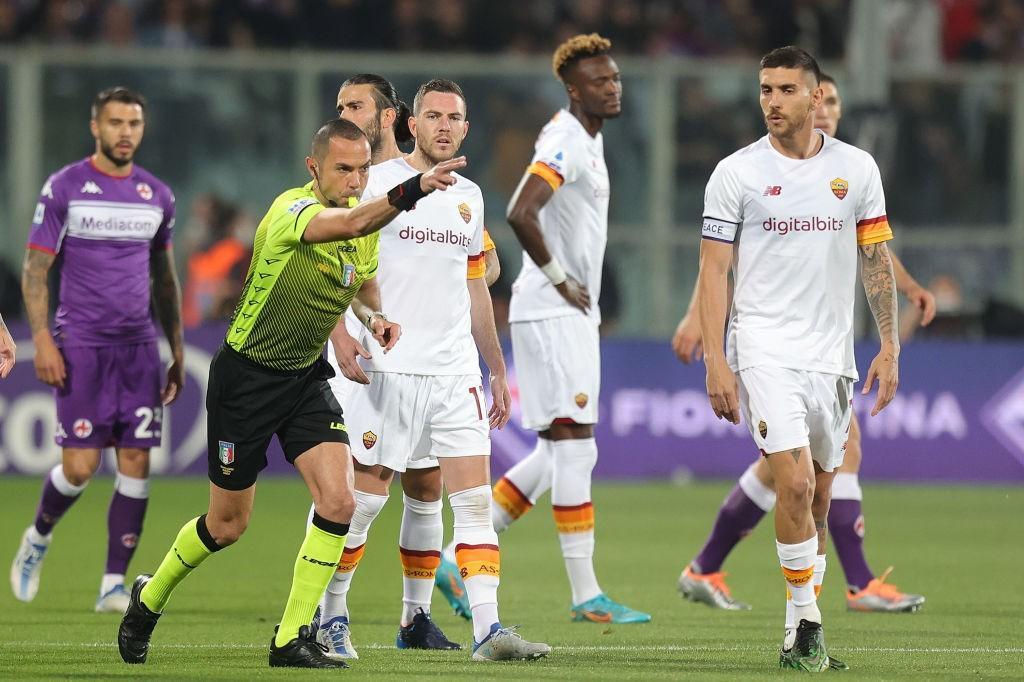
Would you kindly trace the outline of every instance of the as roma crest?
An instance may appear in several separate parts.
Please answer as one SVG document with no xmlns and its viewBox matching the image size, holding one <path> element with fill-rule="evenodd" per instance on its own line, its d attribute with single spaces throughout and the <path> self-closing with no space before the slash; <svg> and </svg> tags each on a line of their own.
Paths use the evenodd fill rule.
<svg viewBox="0 0 1024 682">
<path fill-rule="evenodd" d="M 578 407 L 582 409 L 587 405 L 589 400 L 589 396 L 585 393 L 580 393 L 576 394 L 574 400 Z"/>
<path fill-rule="evenodd" d="M 841 178 L 836 178 L 830 182 L 830 188 L 833 194 L 840 200 L 844 199 L 848 192 L 849 186 L 848 182 Z"/>
<path fill-rule="evenodd" d="M 370 449 L 374 446 L 377 441 L 377 436 L 371 431 L 363 432 L 362 439 L 363 444 L 366 449 Z"/>
<path fill-rule="evenodd" d="M 758 431 L 762 438 L 766 438 L 768 430 L 766 422 L 764 420 L 760 420 L 758 426 Z"/>
<path fill-rule="evenodd" d="M 461 216 L 465 223 L 469 223 L 472 217 L 472 212 L 470 206 L 464 202 L 459 204 L 458 209 Z"/>
</svg>

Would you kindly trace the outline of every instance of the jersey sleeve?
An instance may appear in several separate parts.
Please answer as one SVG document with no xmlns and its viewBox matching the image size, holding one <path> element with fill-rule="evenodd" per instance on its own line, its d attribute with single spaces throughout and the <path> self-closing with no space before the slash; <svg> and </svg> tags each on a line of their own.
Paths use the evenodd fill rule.
<svg viewBox="0 0 1024 682">
<path fill-rule="evenodd" d="M 879 171 L 876 163 L 871 159 L 867 185 L 859 203 L 856 214 L 857 222 L 857 239 L 858 247 L 887 241 L 893 239 L 893 233 L 887 219 L 884 194 Z"/>
<path fill-rule="evenodd" d="M 486 231 L 483 222 L 483 203 L 481 198 L 476 203 L 477 214 L 474 218 L 475 222 L 475 229 L 467 251 L 467 279 L 479 279 L 484 277 L 486 272 L 484 235 Z"/>
<path fill-rule="evenodd" d="M 484 227 L 483 234 L 483 252 L 491 251 L 495 250 L 496 246 L 489 233 L 486 227 Z"/>
<path fill-rule="evenodd" d="M 60 183 L 56 182 L 57 176 L 51 176 L 44 184 L 34 211 L 32 223 L 29 233 L 27 244 L 27 248 L 33 249 L 54 255 L 59 251 L 63 238 L 68 209 L 67 200 Z"/>
<path fill-rule="evenodd" d="M 175 198 L 173 193 L 168 188 L 164 208 L 164 217 L 162 222 L 151 242 L 151 249 L 154 250 L 166 249 L 170 247 L 172 242 L 173 229 L 175 224 L 176 204 Z"/>
<path fill-rule="evenodd" d="M 548 183 L 553 191 L 557 191 L 563 184 L 573 182 L 578 178 L 580 160 L 571 138 L 565 131 L 555 129 L 544 134 L 537 141 L 534 155 L 530 165 L 527 170 L 528 174 L 536 175 Z"/>
<path fill-rule="evenodd" d="M 706 187 L 702 231 L 702 238 L 727 243 L 733 243 L 743 219 L 742 186 L 734 170 L 721 161 L 712 174 Z"/>
<path fill-rule="evenodd" d="M 326 208 L 313 197 L 300 197 L 289 200 L 284 200 L 279 206 L 275 207 L 279 212 L 270 226 L 267 239 L 277 248 L 285 251 L 296 248 L 300 244 L 303 233 L 311 220 Z"/>
</svg>

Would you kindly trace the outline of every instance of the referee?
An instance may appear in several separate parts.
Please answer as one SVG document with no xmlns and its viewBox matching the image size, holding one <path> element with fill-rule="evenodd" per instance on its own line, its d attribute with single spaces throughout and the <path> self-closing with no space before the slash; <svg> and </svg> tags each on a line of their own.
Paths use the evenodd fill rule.
<svg viewBox="0 0 1024 682">
<path fill-rule="evenodd" d="M 207 513 L 184 524 L 155 574 L 138 576 L 133 585 L 130 605 L 121 622 L 117 638 L 121 657 L 127 663 L 145 663 L 152 632 L 174 588 L 211 554 L 235 542 L 245 530 L 251 513 L 258 474 L 267 465 L 266 450 L 273 435 L 277 434 L 287 459 L 297 468 L 313 497 L 314 515 L 296 559 L 290 593 L 281 623 L 270 645 L 269 664 L 273 667 L 344 668 L 345 662 L 328 658 L 310 635 L 308 624 L 340 558 L 354 507 L 351 462 L 342 410 L 326 383 L 333 373 L 321 354 L 326 340 L 355 296 L 372 311 L 364 320 L 382 346 L 389 348 L 399 339 L 400 327 L 382 315 L 376 279 L 379 230 L 426 195 L 456 183 L 452 172 L 466 165 L 463 156 L 443 163 L 396 186 L 385 196 L 359 204 L 371 161 L 371 145 L 357 125 L 341 119 L 328 122 L 315 133 L 306 166 L 313 180 L 303 187 L 288 190 L 276 198 L 257 230 L 246 282 L 223 345 L 211 363 L 207 398 L 210 501 Z"/>
</svg>

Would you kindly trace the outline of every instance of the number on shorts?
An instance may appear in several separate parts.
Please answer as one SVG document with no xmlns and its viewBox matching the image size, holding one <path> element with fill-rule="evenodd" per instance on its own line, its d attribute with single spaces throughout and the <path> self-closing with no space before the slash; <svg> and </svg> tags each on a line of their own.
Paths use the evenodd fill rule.
<svg viewBox="0 0 1024 682">
<path fill-rule="evenodd" d="M 149 407 L 139 407 L 134 414 L 141 420 L 135 431 L 135 437 L 141 439 L 160 437 L 160 428 L 162 420 L 162 407 L 151 408 Z"/>
<path fill-rule="evenodd" d="M 479 389 L 476 387 L 470 387 L 469 391 L 474 397 L 475 401 L 478 411 L 478 417 L 480 420 L 484 418 L 481 402 Z"/>
</svg>

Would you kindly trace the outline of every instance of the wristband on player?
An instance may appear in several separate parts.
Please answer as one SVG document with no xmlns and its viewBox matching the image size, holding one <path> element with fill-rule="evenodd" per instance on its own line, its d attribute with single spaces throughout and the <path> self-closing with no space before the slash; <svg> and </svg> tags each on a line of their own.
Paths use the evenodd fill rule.
<svg viewBox="0 0 1024 682">
<path fill-rule="evenodd" d="M 391 206 L 400 211 L 407 211 L 413 208 L 418 200 L 421 199 L 428 194 L 421 189 L 421 182 L 422 174 L 417 174 L 391 189 L 387 194 L 389 203 Z"/>
<path fill-rule="evenodd" d="M 383 321 L 387 322 L 388 320 L 387 316 L 383 312 L 375 311 L 368 314 L 364 324 L 369 331 L 373 332 L 372 325 L 372 321 L 374 317 L 380 317 Z"/>
<path fill-rule="evenodd" d="M 548 263 L 540 268 L 545 275 L 554 286 L 557 286 L 563 283 L 567 280 L 567 275 L 561 265 L 556 258 L 552 258 Z"/>
</svg>

